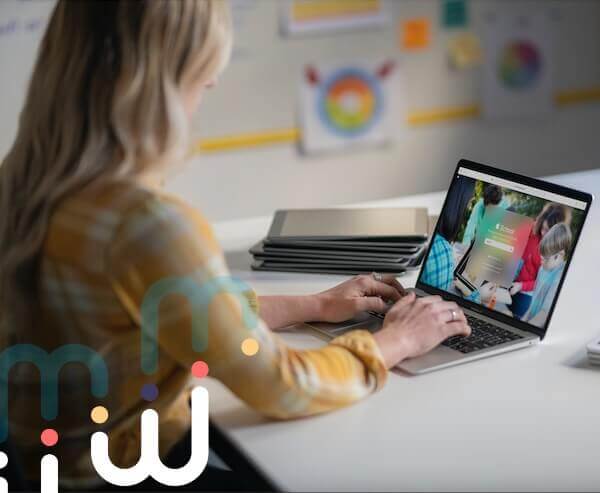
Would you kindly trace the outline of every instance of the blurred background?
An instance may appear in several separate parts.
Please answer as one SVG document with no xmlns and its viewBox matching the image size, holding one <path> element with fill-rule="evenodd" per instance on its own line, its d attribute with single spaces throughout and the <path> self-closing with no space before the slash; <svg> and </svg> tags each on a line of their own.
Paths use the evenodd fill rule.
<svg viewBox="0 0 600 493">
<path fill-rule="evenodd" d="M 193 122 L 193 145 L 190 161 L 168 184 L 168 189 L 182 195 L 214 221 L 269 214 L 275 209 L 337 205 L 445 189 L 458 159 L 465 158 L 537 176 L 599 167 L 600 150 L 600 1 L 590 0 L 239 0 L 231 2 L 236 34 L 231 63 L 214 88 L 209 91 Z M 4 155 L 11 144 L 37 46 L 54 1 L 2 0 L 0 7 L 0 154 Z"/>
</svg>

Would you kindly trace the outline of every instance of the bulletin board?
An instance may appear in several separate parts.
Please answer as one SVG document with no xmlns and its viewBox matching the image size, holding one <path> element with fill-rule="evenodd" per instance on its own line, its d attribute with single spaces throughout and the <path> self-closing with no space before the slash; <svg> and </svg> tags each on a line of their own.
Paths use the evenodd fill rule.
<svg viewBox="0 0 600 493">
<path fill-rule="evenodd" d="M 397 62 L 401 75 L 396 119 L 399 127 L 414 127 L 459 122 L 482 117 L 484 70 L 486 59 L 484 42 L 490 19 L 499 13 L 511 13 L 516 16 L 544 15 L 551 31 L 552 57 L 552 103 L 557 111 L 574 104 L 597 103 L 600 99 L 600 7 L 592 2 L 496 1 L 484 0 L 461 2 L 467 6 L 466 18 L 453 25 L 453 20 L 445 17 L 443 0 L 404 0 L 379 2 L 384 10 L 383 21 L 347 29 L 334 29 L 300 35 L 288 34 L 282 22 L 282 7 L 271 1 L 241 0 L 234 3 L 234 11 L 242 12 L 236 24 L 236 48 L 231 65 L 221 79 L 219 86 L 210 96 L 197 123 L 200 138 L 197 142 L 197 150 L 217 151 L 298 141 L 302 136 L 298 123 L 298 88 L 305 64 L 317 61 L 350 61 L 386 57 Z M 482 63 L 463 69 L 450 67 L 449 48 L 455 39 L 465 33 L 471 34 L 481 42 Z M 406 49 L 407 26 L 424 21 L 428 32 L 424 46 Z M 225 108 L 233 108 L 234 118 L 221 118 L 221 114 L 231 112 Z M 203 125 L 202 120 L 209 120 L 211 125 Z"/>
<path fill-rule="evenodd" d="M 202 162 L 172 181 L 171 188 L 215 219 L 270 213 L 276 207 L 318 207 L 444 189 L 458 159 L 465 157 L 537 176 L 598 166 L 590 157 L 599 154 L 597 132 L 600 120 L 600 2 L 581 0 L 467 0 L 465 11 L 442 0 L 231 0 L 236 33 L 231 63 L 207 95 L 194 118 L 192 155 Z M 474 56 L 450 60 L 449 52 L 455 44 L 479 42 L 481 48 L 490 31 L 490 20 L 506 14 L 525 19 L 541 15 L 550 27 L 552 48 L 551 115 L 492 122 L 485 103 L 486 53 L 483 49 L 481 63 L 472 63 Z M 363 151 L 345 150 L 329 142 L 319 144 L 313 155 L 304 148 L 302 85 L 308 80 L 307 66 L 312 66 L 324 82 L 340 65 L 369 70 L 375 75 L 392 61 L 394 82 L 390 83 L 385 133 L 366 137 Z M 12 142 L 36 49 L 54 1 L 3 0 L 0 4 L 0 108 L 0 155 L 5 153 Z M 527 74 L 535 73 L 536 63 L 528 64 L 528 47 L 517 44 L 507 56 L 506 81 L 526 81 Z M 214 183 L 228 183 L 228 193 L 224 195 Z M 524 70 L 511 70 L 513 57 Z M 294 12 L 296 25 L 290 23 L 290 12 Z M 297 1 L 302 8 L 290 10 Z"/>
<path fill-rule="evenodd" d="M 484 0 L 462 2 L 466 7 L 466 13 L 448 12 L 445 0 L 231 0 L 236 38 L 231 64 L 219 81 L 219 85 L 206 100 L 202 113 L 195 122 L 195 150 L 214 152 L 268 145 L 297 142 L 301 136 L 298 120 L 298 89 L 305 64 L 317 62 L 348 62 L 371 59 L 375 56 L 395 60 L 401 73 L 401 84 L 397 88 L 399 103 L 394 109 L 398 126 L 419 126 L 451 122 L 481 117 L 482 66 L 459 70 L 449 68 L 448 48 L 459 33 L 472 33 L 479 39 L 484 37 L 489 16 L 512 10 L 524 17 L 540 11 L 549 17 L 553 35 L 553 72 L 554 102 L 559 107 L 600 101 L 600 7 L 596 2 L 576 1 L 549 2 L 524 0 L 519 2 Z M 0 63 L 6 76 L 0 80 L 0 94 L 3 110 L 0 116 L 0 151 L 5 152 L 13 137 L 35 51 L 54 1 L 28 2 L 17 0 L 5 0 L 0 5 Z M 424 46 L 406 50 L 406 39 L 418 22 L 425 22 L 428 33 Z M 305 22 L 289 22 L 294 15 Z"/>
</svg>

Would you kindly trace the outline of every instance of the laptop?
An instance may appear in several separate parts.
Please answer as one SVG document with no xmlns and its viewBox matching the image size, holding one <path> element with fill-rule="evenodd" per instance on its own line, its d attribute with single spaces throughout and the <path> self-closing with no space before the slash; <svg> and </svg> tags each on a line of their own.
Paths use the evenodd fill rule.
<svg viewBox="0 0 600 493">
<path fill-rule="evenodd" d="M 448 339 L 427 354 L 400 362 L 398 368 L 416 375 L 531 346 L 540 342 L 545 336 L 593 198 L 590 194 L 462 159 L 456 168 L 414 289 L 417 296 L 439 295 L 446 300 L 457 302 L 464 311 L 472 331 L 469 337 L 456 336 Z M 329 340 L 351 330 L 361 329 L 374 332 L 380 329 L 384 315 L 375 313 L 364 313 L 354 319 L 338 324 L 312 322 L 307 324 L 319 336 Z"/>
</svg>

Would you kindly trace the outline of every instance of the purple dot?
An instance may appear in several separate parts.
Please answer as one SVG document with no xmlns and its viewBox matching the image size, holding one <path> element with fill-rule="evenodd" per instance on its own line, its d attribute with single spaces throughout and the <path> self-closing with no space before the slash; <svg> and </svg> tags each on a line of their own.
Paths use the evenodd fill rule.
<svg viewBox="0 0 600 493">
<path fill-rule="evenodd" d="M 141 397 L 145 400 L 149 402 L 154 401 L 158 397 L 159 393 L 158 387 L 154 384 L 146 384 L 142 387 L 141 392 Z"/>
</svg>

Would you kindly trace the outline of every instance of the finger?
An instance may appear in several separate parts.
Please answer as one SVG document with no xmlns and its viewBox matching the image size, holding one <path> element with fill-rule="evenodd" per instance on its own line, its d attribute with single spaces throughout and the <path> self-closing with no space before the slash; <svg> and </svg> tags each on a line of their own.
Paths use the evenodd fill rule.
<svg viewBox="0 0 600 493">
<path fill-rule="evenodd" d="M 447 323 L 458 322 L 466 323 L 466 318 L 463 311 L 459 309 L 447 309 L 439 312 L 438 311 L 438 315 L 443 323 Z"/>
<path fill-rule="evenodd" d="M 378 297 L 375 296 L 371 297 L 364 297 L 356 298 L 356 307 L 358 311 L 374 311 L 380 313 L 384 313 L 388 310 L 388 306 L 386 302 Z"/>
<path fill-rule="evenodd" d="M 417 302 L 422 305 L 426 305 L 434 303 L 438 303 L 443 301 L 441 297 L 437 295 L 430 295 L 432 296 L 427 296 L 418 298 Z"/>
<path fill-rule="evenodd" d="M 401 296 L 405 296 L 408 292 L 397 279 L 396 276 L 390 274 L 388 275 L 384 275 L 383 274 L 381 283 L 382 282 L 394 288 L 399 292 Z"/>
<path fill-rule="evenodd" d="M 464 313 L 457 303 L 449 301 L 440 301 L 438 302 L 430 303 L 430 309 L 436 313 L 445 312 L 443 311 L 450 312 L 455 311 L 457 315 Z"/>
<path fill-rule="evenodd" d="M 414 292 L 410 292 L 403 297 L 392 306 L 388 312 L 389 313 L 394 313 L 398 311 L 401 311 L 415 302 L 416 296 Z"/>
<path fill-rule="evenodd" d="M 469 325 L 464 322 L 460 321 L 455 321 L 457 322 L 452 322 L 444 324 L 442 328 L 444 335 L 444 340 L 449 337 L 457 335 L 467 337 L 471 335 L 471 329 Z"/>
<path fill-rule="evenodd" d="M 393 287 L 383 282 L 373 280 L 367 287 L 365 294 L 369 296 L 379 296 L 384 298 L 395 302 L 401 298 L 402 294 Z"/>
<path fill-rule="evenodd" d="M 385 298 L 392 301 L 396 301 L 401 298 L 401 294 L 396 289 L 381 281 L 376 280 L 371 276 L 365 276 L 360 279 L 359 283 L 361 291 L 365 296 L 377 296 Z"/>
</svg>

